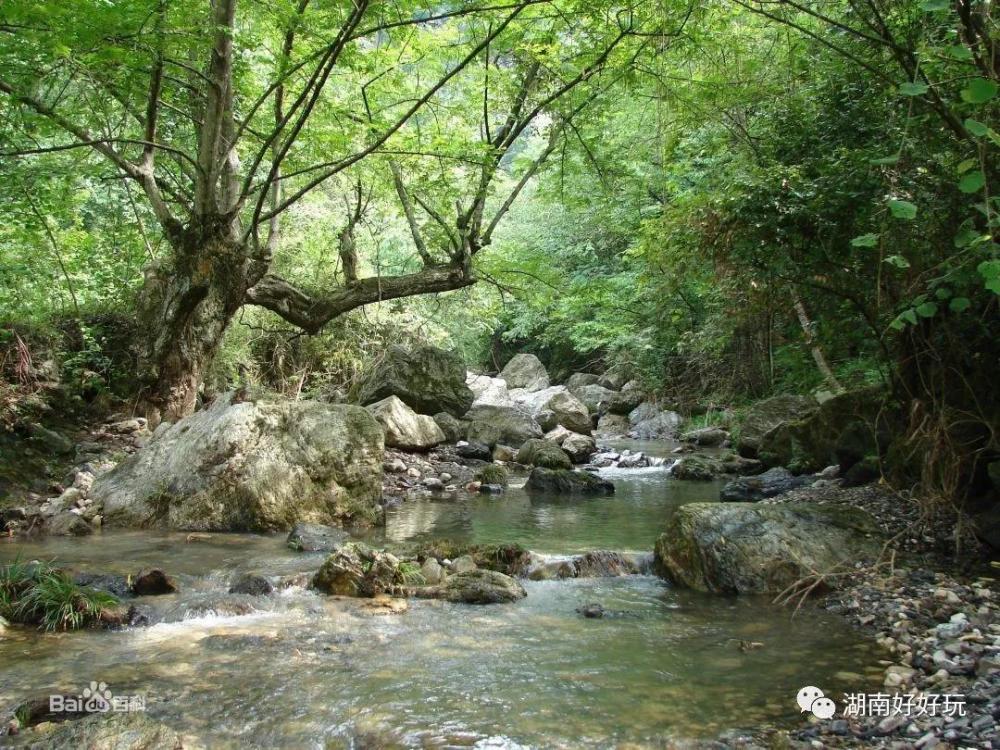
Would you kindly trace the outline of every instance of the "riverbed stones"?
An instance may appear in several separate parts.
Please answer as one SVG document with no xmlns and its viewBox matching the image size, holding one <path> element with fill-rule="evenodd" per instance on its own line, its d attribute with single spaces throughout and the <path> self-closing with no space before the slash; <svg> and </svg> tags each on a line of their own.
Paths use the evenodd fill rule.
<svg viewBox="0 0 1000 750">
<path fill-rule="evenodd" d="M 625 436 L 631 427 L 628 419 L 625 415 L 609 414 L 604 414 L 599 419 L 596 428 L 596 434 L 598 438 L 616 438 Z"/>
<path fill-rule="evenodd" d="M 594 384 L 572 387 L 566 384 L 572 394 L 584 404 L 590 412 L 597 413 L 605 411 L 607 405 L 612 399 L 615 394 L 615 392 L 594 383 Z"/>
<path fill-rule="evenodd" d="M 323 524 L 297 523 L 290 532 L 286 540 L 287 546 L 295 551 L 306 552 L 330 552 L 340 547 L 348 538 L 348 534 L 341 529 Z M 403 471 L 407 470 L 404 463 Z"/>
<path fill-rule="evenodd" d="M 441 582 L 444 576 L 444 570 L 436 558 L 428 557 L 421 565 L 421 574 L 428 585 L 435 585 Z"/>
<path fill-rule="evenodd" d="M 186 748 L 200 745 L 189 740 L 165 724 L 155 720 L 144 711 L 93 713 L 77 720 L 63 721 L 54 724 L 42 735 L 37 728 L 24 734 L 29 747 L 43 746 L 48 750 L 79 750 L 84 747 L 93 750 L 160 750 L 164 748 Z"/>
<path fill-rule="evenodd" d="M 454 443 L 464 439 L 468 425 L 460 420 L 445 412 L 440 412 L 433 415 L 433 419 L 444 435 L 447 442 Z"/>
<path fill-rule="evenodd" d="M 725 430 L 719 427 L 711 426 L 688 431 L 682 434 L 680 439 L 684 442 L 692 443 L 699 446 L 706 447 L 715 447 L 720 445 L 729 438 L 729 433 Z"/>
<path fill-rule="evenodd" d="M 613 483 L 590 472 L 536 467 L 531 473 L 525 485 L 526 491 L 543 493 L 577 495 L 602 495 L 613 494 L 615 490 Z"/>
<path fill-rule="evenodd" d="M 155 527 L 203 531 L 268 531 L 289 529 L 298 521 L 335 524 L 350 518 L 368 522 L 376 521 L 382 486 L 383 435 L 381 426 L 367 410 L 356 406 L 285 400 L 230 403 L 230 397 L 222 395 L 211 406 L 165 428 L 152 442 L 94 481 L 90 498 L 103 506 L 105 523 L 112 526 Z"/>
<path fill-rule="evenodd" d="M 534 355 L 526 353 L 516 355 L 508 362 L 500 373 L 501 377 L 510 389 L 523 389 L 532 392 L 548 388 L 550 384 L 549 376 L 542 362 Z"/>
<path fill-rule="evenodd" d="M 50 534 L 62 536 L 84 536 L 93 533 L 93 528 L 82 518 L 80 513 L 75 513 L 70 510 L 60 512 L 50 518 L 47 523 L 47 528 Z"/>
<path fill-rule="evenodd" d="M 518 451 L 515 459 L 518 463 L 531 466 L 538 466 L 553 469 L 570 469 L 572 465 L 570 458 L 560 446 L 553 442 L 543 439 L 532 439 L 525 442 Z"/>
<path fill-rule="evenodd" d="M 446 441 L 445 434 L 432 417 L 416 413 L 400 399 L 395 396 L 390 396 L 365 407 L 383 427 L 385 446 L 412 451 L 425 451 Z"/>
<path fill-rule="evenodd" d="M 665 575 L 677 584 L 703 591 L 734 593 L 778 594 L 793 583 L 814 573 L 824 574 L 849 571 L 857 562 L 877 555 L 879 548 L 875 523 L 867 513 L 851 507 L 800 503 L 769 505 L 750 503 L 693 503 L 679 507 L 655 546 L 656 562 Z M 834 585 L 835 577 L 827 582 Z"/>
<path fill-rule="evenodd" d="M 645 440 L 660 439 L 671 439 L 675 437 L 682 421 L 680 415 L 670 410 L 657 410 L 652 416 L 633 422 L 633 415 L 642 414 L 641 410 L 647 405 L 642 404 L 630 413 L 629 417 L 632 424 L 628 434 L 632 437 Z"/>
<path fill-rule="evenodd" d="M 419 414 L 433 414 L 445 412 L 457 418 L 462 417 L 473 404 L 473 393 L 466 382 L 467 373 L 463 361 L 457 354 L 432 346 L 421 346 L 409 350 L 399 346 L 391 346 L 381 361 L 365 375 L 358 389 L 358 399 L 361 404 L 367 405 L 391 396 L 396 396 Z"/>
<path fill-rule="evenodd" d="M 468 373 L 466 382 L 474 397 L 473 405 L 483 404 L 488 405 L 510 405 L 512 401 L 506 381 L 501 378 L 495 378 L 485 375 L 479 375 L 472 373 Z"/>
</svg>

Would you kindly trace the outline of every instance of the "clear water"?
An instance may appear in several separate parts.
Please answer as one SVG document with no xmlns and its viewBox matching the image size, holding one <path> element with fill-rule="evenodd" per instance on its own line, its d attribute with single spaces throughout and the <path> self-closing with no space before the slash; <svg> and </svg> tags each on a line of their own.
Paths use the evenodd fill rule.
<svg viewBox="0 0 1000 750">
<path fill-rule="evenodd" d="M 0 558 L 47 558 L 84 570 L 127 573 L 154 563 L 178 576 L 182 592 L 145 600 L 163 621 L 151 627 L 127 631 L 46 635 L 14 628 L 0 642 L 0 705 L 59 690 L 78 692 L 92 680 L 104 680 L 117 694 L 146 693 L 149 713 L 212 747 L 477 747 L 600 748 L 624 744 L 655 748 L 678 739 L 710 737 L 727 728 L 751 727 L 760 722 L 799 725 L 794 695 L 806 683 L 832 691 L 868 689 L 872 684 L 838 683 L 837 672 L 863 673 L 877 655 L 839 620 L 809 609 L 792 615 L 759 599 L 714 597 L 678 590 L 651 576 L 525 583 L 529 597 L 515 604 L 480 608 L 414 600 L 404 615 L 365 615 L 356 601 L 323 597 L 297 586 L 265 599 L 231 596 L 224 592 L 235 573 L 250 570 L 273 576 L 316 570 L 323 556 L 294 554 L 283 547 L 283 538 L 225 534 L 191 541 L 185 534 L 110 532 L 84 540 L 56 539 L 0 544 Z M 614 498 L 572 499 L 530 497 L 514 488 L 504 497 L 410 503 L 391 512 L 383 538 L 390 544 L 447 536 L 479 542 L 516 541 L 541 552 L 565 553 L 591 549 L 649 550 L 664 521 L 679 503 L 717 497 L 717 486 L 678 482 L 659 469 L 610 473 L 619 488 Z M 574 610 L 588 602 L 600 602 L 612 615 L 599 620 L 584 619 Z M 243 616 L 225 615 L 233 601 L 254 609 Z M 742 652 L 739 640 L 764 643 L 760 649 Z"/>
</svg>

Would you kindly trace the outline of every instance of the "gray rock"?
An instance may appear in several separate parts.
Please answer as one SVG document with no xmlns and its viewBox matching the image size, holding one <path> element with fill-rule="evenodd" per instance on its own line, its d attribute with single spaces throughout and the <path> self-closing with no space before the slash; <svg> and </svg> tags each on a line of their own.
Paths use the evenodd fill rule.
<svg viewBox="0 0 1000 750">
<path fill-rule="evenodd" d="M 620 390 L 628 380 L 626 374 L 619 370 L 612 369 L 599 377 L 598 383 L 604 387 L 616 391 Z"/>
<path fill-rule="evenodd" d="M 625 436 L 628 432 L 631 426 L 627 417 L 623 415 L 610 414 L 606 414 L 601 416 L 597 423 L 596 434 L 598 438 L 616 438 Z"/>
<path fill-rule="evenodd" d="M 432 417 L 416 413 L 400 399 L 395 396 L 390 396 L 365 407 L 383 427 L 385 446 L 414 451 L 423 451 L 445 442 L 446 438 L 444 433 Z"/>
<path fill-rule="evenodd" d="M 458 574 L 467 573 L 477 569 L 476 563 L 470 555 L 463 555 L 452 561 L 450 568 L 453 573 Z"/>
<path fill-rule="evenodd" d="M 434 587 L 423 587 L 415 592 L 418 596 L 443 599 L 450 602 L 482 605 L 512 602 L 526 597 L 525 589 L 514 579 L 504 574 L 492 570 L 478 569 L 473 571 L 452 575 L 441 585 Z"/>
<path fill-rule="evenodd" d="M 584 386 L 595 385 L 599 379 L 599 375 L 594 374 L 577 372 L 579 373 L 572 373 L 565 383 L 566 387 L 573 391 L 573 390 Z"/>
<path fill-rule="evenodd" d="M 572 465 L 570 458 L 560 446 L 550 441 L 542 439 L 532 439 L 525 442 L 516 454 L 516 461 L 524 465 L 545 467 L 552 469 L 570 469 Z"/>
<path fill-rule="evenodd" d="M 424 346 L 409 350 L 393 345 L 381 361 L 367 373 L 358 389 L 358 400 L 363 404 L 370 404 L 392 395 L 396 396 L 419 414 L 433 414 L 444 412 L 460 418 L 473 404 L 473 394 L 466 382 L 467 373 L 464 364 L 458 355 L 432 346 Z"/>
<path fill-rule="evenodd" d="M 503 445 L 497 445 L 493 448 L 492 455 L 493 461 L 504 462 L 511 462 L 515 460 L 516 452 L 514 449 L 509 446 Z"/>
<path fill-rule="evenodd" d="M 294 550 L 304 552 L 331 552 L 340 547 L 348 538 L 347 533 L 341 529 L 321 524 L 303 523 L 297 523 L 289 534 L 286 541 L 287 546 Z"/>
<path fill-rule="evenodd" d="M 602 605 L 598 603 L 590 603 L 580 607 L 577 611 L 584 617 L 590 619 L 598 619 L 603 618 L 605 611 Z"/>
<path fill-rule="evenodd" d="M 544 412 L 552 412 L 555 424 L 561 425 L 574 432 L 589 433 L 591 429 L 590 415 L 587 407 L 564 386 L 554 386 L 533 392 L 523 391 L 512 395 L 517 403 L 525 407 L 544 429 L 545 423 Z"/>
<path fill-rule="evenodd" d="M 561 446 L 565 439 L 574 433 L 561 425 L 557 425 L 555 428 L 545 433 L 544 438 L 546 440 Z"/>
<path fill-rule="evenodd" d="M 120 598 L 131 596 L 132 592 L 127 577 L 123 575 L 112 574 L 76 573 L 73 577 L 73 582 L 78 586 L 91 588 L 106 591 Z"/>
<path fill-rule="evenodd" d="M 501 378 L 492 378 L 488 376 L 468 373 L 466 382 L 474 397 L 473 405 L 512 405 L 513 402 L 509 393 L 507 382 Z"/>
<path fill-rule="evenodd" d="M 596 450 L 596 442 L 592 437 L 575 433 L 571 433 L 561 444 L 562 449 L 570 458 L 573 463 L 585 463 Z"/>
<path fill-rule="evenodd" d="M 780 395 L 756 403 L 747 412 L 740 425 L 737 449 L 741 455 L 756 459 L 761 440 L 766 433 L 785 422 L 801 419 L 818 409 L 819 405 L 815 398 L 811 396 Z"/>
<path fill-rule="evenodd" d="M 770 498 L 813 483 L 816 478 L 809 476 L 794 476 L 786 469 L 782 467 L 775 467 L 755 476 L 746 476 L 732 481 L 725 485 L 720 492 L 720 500 L 724 502 L 756 502 L 766 498 Z"/>
<path fill-rule="evenodd" d="M 622 415 L 628 415 L 643 402 L 644 395 L 641 391 L 635 390 L 628 391 L 614 392 L 611 397 L 605 404 L 606 411 L 610 413 Z"/>
<path fill-rule="evenodd" d="M 61 434 L 36 423 L 31 423 L 28 428 L 28 431 L 31 439 L 42 446 L 48 451 L 59 454 L 68 454 L 74 452 L 74 445 L 70 440 Z"/>
<path fill-rule="evenodd" d="M 439 412 L 432 417 L 444 435 L 447 442 L 454 443 L 465 439 L 467 428 L 467 424 L 445 412 Z"/>
<path fill-rule="evenodd" d="M 590 412 L 595 413 L 603 413 L 606 409 L 607 405 L 617 393 L 595 383 L 595 384 L 571 387 L 567 383 L 567 387 L 573 395 L 583 403 Z"/>
<path fill-rule="evenodd" d="M 55 514 L 47 523 L 47 528 L 50 534 L 62 536 L 84 536 L 92 533 L 93 529 L 79 514 L 66 511 Z"/>
<path fill-rule="evenodd" d="M 689 431 L 681 435 L 681 441 L 688 442 L 704 447 L 714 447 L 720 445 L 729 438 L 729 433 L 724 429 L 717 427 L 706 427 Z"/>
<path fill-rule="evenodd" d="M 428 585 L 435 585 L 440 583 L 444 575 L 444 571 L 438 561 L 434 557 L 429 557 L 421 564 L 421 574 Z"/>
<path fill-rule="evenodd" d="M 854 563 L 878 555 L 877 526 L 869 515 L 853 507 L 804 503 L 767 504 L 729 503 L 692 503 L 679 507 L 656 543 L 655 552 L 657 565 L 674 583 L 703 591 L 741 593 L 776 594 L 814 572 L 825 573 L 853 568 Z M 827 579 L 834 586 L 838 579 Z"/>
<path fill-rule="evenodd" d="M 632 425 L 629 435 L 638 439 L 669 439 L 676 436 L 681 420 L 680 415 L 672 411 L 664 410 L 652 417 L 638 422 Z M 634 414 L 635 410 L 629 415 Z"/>
<path fill-rule="evenodd" d="M 518 389 L 522 388 L 532 392 L 548 388 L 550 384 L 549 376 L 543 364 L 535 355 L 523 353 L 514 356 L 501 371 L 500 375 L 506 382 L 509 388 Z"/>
<path fill-rule="evenodd" d="M 165 748 L 179 748 L 192 746 L 190 740 L 174 729 L 152 718 L 145 711 L 91 713 L 77 720 L 59 722 L 52 731 L 41 736 L 41 743 L 48 750 L 78 750 L 83 747 L 92 750 L 161 750 Z"/>
<path fill-rule="evenodd" d="M 346 518 L 375 522 L 382 486 L 383 435 L 380 424 L 362 407 L 304 401 L 244 402 L 231 405 L 223 395 L 210 407 L 175 423 L 154 441 L 94 481 L 90 499 L 103 504 L 105 523 L 114 526 L 157 527 L 209 531 L 267 531 L 291 528 L 297 522 L 337 523 Z"/>
<path fill-rule="evenodd" d="M 257 596 L 264 596 L 272 593 L 274 589 L 271 583 L 265 577 L 254 574 L 246 573 L 237 578 L 231 585 L 229 589 L 229 594 L 241 594 Z"/>
<path fill-rule="evenodd" d="M 161 569 L 157 568 L 141 569 L 132 579 L 131 592 L 137 596 L 149 596 L 170 594 L 178 591 L 176 581 Z"/>
<path fill-rule="evenodd" d="M 456 452 L 460 457 L 479 460 L 488 461 L 492 460 L 492 453 L 489 445 L 478 442 L 470 442 L 456 445 Z"/>
<path fill-rule="evenodd" d="M 536 492 L 554 494 L 605 495 L 614 493 L 615 489 L 613 483 L 589 472 L 558 469 L 548 469 L 539 467 L 532 470 L 525 487 L 529 492 Z"/>
<path fill-rule="evenodd" d="M 508 406 L 479 404 L 471 408 L 465 418 L 471 423 L 467 434 L 469 442 L 480 442 L 492 447 L 498 443 L 518 447 L 530 438 L 541 438 L 544 432 L 528 408 L 516 405 Z"/>
<path fill-rule="evenodd" d="M 662 410 L 655 404 L 651 402 L 643 402 L 634 408 L 628 415 L 628 421 L 630 425 L 635 425 L 647 420 L 655 418 Z"/>
<path fill-rule="evenodd" d="M 370 548 L 360 543 L 352 542 L 344 545 L 328 557 L 312 580 L 312 587 L 326 594 L 359 597 L 372 597 L 386 593 L 395 595 L 403 592 L 406 582 L 396 557 L 388 553 Z"/>
</svg>

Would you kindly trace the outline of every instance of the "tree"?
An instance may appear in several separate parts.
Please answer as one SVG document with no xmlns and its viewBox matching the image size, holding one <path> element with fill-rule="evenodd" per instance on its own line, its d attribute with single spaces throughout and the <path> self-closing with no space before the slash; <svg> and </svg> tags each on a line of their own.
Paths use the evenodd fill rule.
<svg viewBox="0 0 1000 750">
<path fill-rule="evenodd" d="M 6 95 L 6 117 L 17 124 L 19 144 L 5 155 L 23 157 L 88 148 L 105 159 L 119 179 L 139 185 L 170 252 L 146 270 L 139 311 L 145 333 L 142 395 L 151 424 L 182 417 L 194 409 L 201 380 L 235 314 L 245 304 L 261 305 L 309 333 L 356 307 L 383 300 L 457 289 L 476 282 L 470 258 L 488 242 L 497 222 L 552 149 L 564 123 L 586 105 L 586 99 L 560 115 L 553 104 L 605 67 L 612 52 L 626 39 L 636 38 L 636 10 L 617 15 L 594 4 L 589 12 L 560 13 L 556 1 L 528 0 L 457 2 L 428 13 L 416 1 L 387 4 L 365 0 L 327 4 L 298 0 L 261 7 L 230 0 L 135 0 L 107 5 L 76 1 L 52 5 L 25 0 L 6 3 L 0 11 L 0 32 L 6 40 L 0 60 L 0 92 Z M 491 90 L 484 88 L 485 147 L 477 186 L 469 204 L 457 208 L 444 257 L 430 257 L 398 166 L 393 181 L 424 261 L 422 268 L 394 276 L 361 276 L 355 261 L 341 287 L 316 291 L 299 288 L 272 272 L 283 217 L 315 188 L 373 162 L 436 99 L 444 98 L 480 57 L 525 72 L 502 127 L 491 131 Z M 501 162 L 521 135 L 542 115 L 555 118 L 549 147 L 532 163 L 489 222 L 482 218 Z M 575 49 L 555 70 L 544 57 L 512 52 L 536 30 Z M 352 260 L 352 233 L 363 212 L 360 194 L 338 240 L 340 257 Z M 395 98 L 401 79 L 421 82 L 403 97 Z M 413 71 L 434 70 L 429 83 Z"/>
</svg>

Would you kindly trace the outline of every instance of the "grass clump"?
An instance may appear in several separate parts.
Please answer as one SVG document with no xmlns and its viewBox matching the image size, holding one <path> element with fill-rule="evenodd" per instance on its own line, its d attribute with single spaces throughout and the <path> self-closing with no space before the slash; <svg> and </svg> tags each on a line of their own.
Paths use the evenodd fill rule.
<svg viewBox="0 0 1000 750">
<path fill-rule="evenodd" d="M 118 599 L 110 593 L 76 585 L 65 572 L 47 563 L 26 563 L 16 560 L 10 564 L 0 567 L 0 617 L 12 623 L 35 625 L 47 631 L 80 629 L 98 623 L 103 612 L 118 605 Z"/>
<path fill-rule="evenodd" d="M 508 484 L 508 472 L 504 467 L 494 464 L 489 464 L 479 469 L 474 476 L 474 480 L 484 484 L 498 485 L 506 487 Z"/>
</svg>

